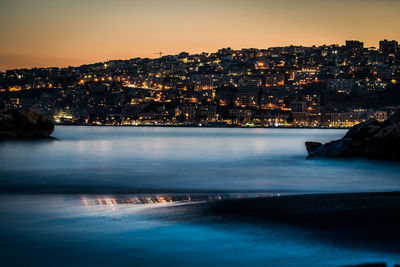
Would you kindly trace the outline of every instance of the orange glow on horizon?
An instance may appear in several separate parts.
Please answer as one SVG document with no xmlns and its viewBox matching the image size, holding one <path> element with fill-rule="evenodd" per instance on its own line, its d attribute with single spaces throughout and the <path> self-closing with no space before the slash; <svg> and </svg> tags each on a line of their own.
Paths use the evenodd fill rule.
<svg viewBox="0 0 400 267">
<path fill-rule="evenodd" d="M 400 1 L 386 0 L 341 0 L 331 1 L 309 0 L 223 0 L 216 1 L 206 0 L 151 0 L 145 1 L 109 0 L 73 0 L 65 1 L 43 0 L 2 0 L 0 6 L 0 70 L 29 67 L 75 66 L 115 59 L 128 59 L 138 57 L 156 58 L 161 50 L 165 55 L 174 54 L 184 51 L 191 53 L 212 52 L 224 47 L 240 48 L 266 48 L 275 46 L 300 45 L 344 44 L 345 40 L 356 39 L 363 41 L 368 46 L 376 46 L 381 39 L 400 39 L 400 29 L 392 25 L 400 25 L 400 17 L 396 14 L 400 7 Z"/>
</svg>

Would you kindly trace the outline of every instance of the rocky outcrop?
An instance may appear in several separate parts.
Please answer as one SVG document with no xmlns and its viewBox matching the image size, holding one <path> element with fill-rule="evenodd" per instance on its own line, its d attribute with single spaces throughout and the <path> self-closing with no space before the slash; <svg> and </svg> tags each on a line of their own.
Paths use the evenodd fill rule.
<svg viewBox="0 0 400 267">
<path fill-rule="evenodd" d="M 350 158 L 355 157 L 376 159 L 393 160 L 400 161 L 400 111 L 398 111 L 387 120 L 382 122 L 372 119 L 357 125 L 351 128 L 342 139 L 336 140 L 325 144 L 314 142 L 306 142 L 306 146 L 308 153 L 308 158 L 319 158 L 323 157 L 330 158 Z"/>
<path fill-rule="evenodd" d="M 365 264 L 351 265 L 341 266 L 344 267 L 387 267 L 387 264 L 385 263 L 367 263 Z M 398 265 L 393 266 L 395 267 Z"/>
<path fill-rule="evenodd" d="M 17 139 L 52 139 L 51 135 L 54 130 L 54 126 L 53 122 L 37 111 L 33 109 L 26 109 L 21 111 L 14 109 L 4 109 L 0 111 L 0 140 Z"/>
</svg>

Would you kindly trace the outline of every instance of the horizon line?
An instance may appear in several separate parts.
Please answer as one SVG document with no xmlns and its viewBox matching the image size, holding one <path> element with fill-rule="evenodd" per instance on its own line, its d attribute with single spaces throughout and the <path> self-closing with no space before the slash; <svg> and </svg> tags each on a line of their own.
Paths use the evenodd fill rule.
<svg viewBox="0 0 400 267">
<path fill-rule="evenodd" d="M 182 51 L 178 53 L 165 54 L 161 51 L 164 55 L 161 57 L 136 57 L 113 59 L 108 59 L 101 61 L 99 61 L 77 65 L 59 66 L 55 66 L 37 67 L 39 66 L 16 68 L 6 69 L 0 70 L 0 73 L 4 73 L 8 71 L 22 70 L 45 69 L 60 68 L 58 69 L 77 68 L 84 66 L 99 64 L 114 61 L 125 61 L 135 59 L 152 59 L 150 60 L 159 59 L 169 56 L 175 56 L 181 53 L 187 53 L 190 55 L 199 55 L 204 53 L 211 54 L 216 53 L 222 49 L 231 49 L 234 51 L 238 51 L 246 49 L 250 49 L 265 50 L 276 48 L 301 47 L 307 48 L 318 47 L 325 47 L 323 46 L 332 47 L 332 46 L 343 47 L 347 45 L 338 43 L 326 44 L 327 43 L 319 45 L 292 45 L 294 44 L 279 46 L 272 46 L 264 48 L 251 47 L 233 48 L 229 46 L 219 48 L 219 49 L 213 52 L 201 51 L 203 52 L 195 52 L 191 53 L 191 52 Z M 366 46 L 363 49 L 378 49 L 378 46 Z M 348 39 L 343 42 L 350 41 L 360 41 L 364 46 L 365 42 L 359 40 L 353 39 Z M 385 39 L 378 40 L 378 45 L 380 41 L 398 41 L 396 40 Z M 153 54 L 158 54 L 161 52 L 157 52 Z"/>
</svg>

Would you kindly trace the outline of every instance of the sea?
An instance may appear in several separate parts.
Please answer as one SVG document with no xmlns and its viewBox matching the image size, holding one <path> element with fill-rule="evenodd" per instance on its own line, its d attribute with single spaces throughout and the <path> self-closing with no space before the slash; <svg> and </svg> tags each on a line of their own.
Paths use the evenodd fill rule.
<svg viewBox="0 0 400 267">
<path fill-rule="evenodd" d="M 179 127 L 142 127 L 56 126 L 54 134 L 55 140 L 29 141 L 0 141 L 0 252 L 1 266 L 233 266 L 338 266 L 370 262 L 400 263 L 400 256 L 386 251 L 333 242 L 315 232 L 274 223 L 258 223 L 209 217 L 196 213 L 196 204 L 212 201 L 221 201 L 228 198 L 280 197 L 292 194 L 305 194 L 400 191 L 400 167 L 398 163 L 356 159 L 326 159 L 306 160 L 305 141 L 327 142 L 342 137 L 347 130 L 340 129 L 231 128 Z"/>
</svg>

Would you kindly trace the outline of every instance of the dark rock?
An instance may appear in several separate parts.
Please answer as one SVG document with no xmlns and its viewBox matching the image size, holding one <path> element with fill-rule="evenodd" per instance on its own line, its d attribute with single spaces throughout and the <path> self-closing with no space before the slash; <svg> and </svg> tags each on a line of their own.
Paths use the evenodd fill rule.
<svg viewBox="0 0 400 267">
<path fill-rule="evenodd" d="M 400 159 L 400 143 L 398 139 L 397 140 L 393 139 L 385 139 L 381 140 L 371 139 L 371 140 L 363 142 L 364 149 L 363 150 L 363 154 L 359 155 L 361 157 L 371 158 L 375 159 L 392 160 L 399 161 Z"/>
<path fill-rule="evenodd" d="M 326 157 L 330 158 L 345 157 L 355 157 L 361 154 L 362 149 L 362 145 L 358 142 L 354 142 L 351 138 L 345 138 L 333 141 L 332 141 L 320 147 L 313 152 L 309 154 L 308 158 Z"/>
<path fill-rule="evenodd" d="M 370 119 L 351 128 L 343 138 L 361 139 L 372 136 L 378 132 L 382 129 L 382 124 L 378 121 L 374 119 Z"/>
<path fill-rule="evenodd" d="M 374 138 L 385 139 L 396 138 L 400 138 L 400 122 L 396 122 L 398 123 L 391 124 L 383 128 L 372 137 Z"/>
<path fill-rule="evenodd" d="M 1 97 L 0 99 L 0 111 L 2 110 L 6 107 L 6 103 Z"/>
<path fill-rule="evenodd" d="M 400 113 L 397 112 L 383 123 L 372 119 L 352 127 L 342 139 L 336 140 L 323 145 L 319 143 L 311 142 L 306 142 L 306 146 L 308 153 L 308 158 L 318 158 L 322 157 L 333 158 L 342 158 L 361 157 L 374 159 L 393 160 L 400 161 Z"/>
<path fill-rule="evenodd" d="M 307 142 L 305 143 L 306 147 L 306 148 L 308 152 L 309 153 L 313 153 L 319 148 L 323 146 L 323 144 L 318 142 Z"/>
<path fill-rule="evenodd" d="M 0 139 L 33 139 L 52 138 L 51 135 L 54 130 L 54 126 L 53 122 L 37 111 L 33 109 L 26 109 L 21 111 L 14 109 L 0 111 Z"/>
<path fill-rule="evenodd" d="M 400 121 L 400 110 L 396 111 L 386 122 L 385 120 L 385 123 L 392 124 L 399 123 Z"/>
<path fill-rule="evenodd" d="M 367 264 L 352 265 L 342 266 L 345 267 L 385 267 L 388 265 L 385 263 L 365 263 Z"/>
</svg>

